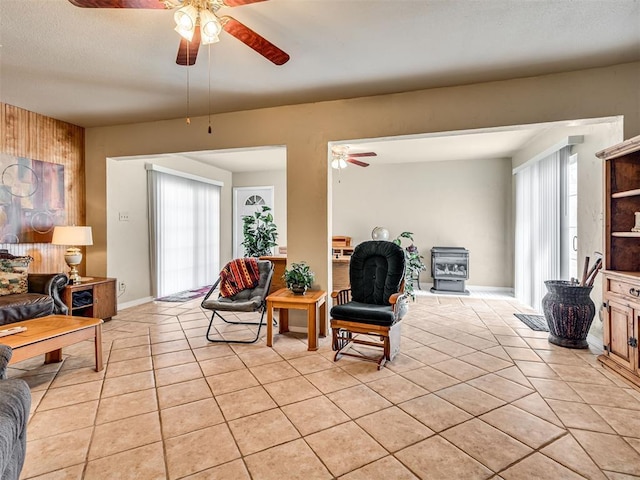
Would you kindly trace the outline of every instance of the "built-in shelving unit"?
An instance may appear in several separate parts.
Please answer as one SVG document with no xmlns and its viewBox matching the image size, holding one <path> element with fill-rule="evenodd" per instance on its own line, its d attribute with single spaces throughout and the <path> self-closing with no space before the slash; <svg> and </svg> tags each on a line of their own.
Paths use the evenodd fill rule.
<svg viewBox="0 0 640 480">
<path fill-rule="evenodd" d="M 598 157 L 604 160 L 604 178 L 605 204 L 604 239 L 605 243 L 603 280 L 604 301 L 603 308 L 603 341 L 604 353 L 598 359 L 605 365 L 640 386 L 640 360 L 638 344 L 640 333 L 640 232 L 631 231 L 636 226 L 635 213 L 640 211 L 640 136 L 639 136 L 597 153 Z"/>
<path fill-rule="evenodd" d="M 623 191 L 615 193 L 612 193 L 611 196 L 613 199 L 620 198 L 631 197 L 640 195 L 640 189 L 632 189 L 634 190 Z"/>
<path fill-rule="evenodd" d="M 639 238 L 640 236 L 640 232 L 613 232 L 610 234 L 614 237 L 622 237 L 635 238 Z"/>
</svg>

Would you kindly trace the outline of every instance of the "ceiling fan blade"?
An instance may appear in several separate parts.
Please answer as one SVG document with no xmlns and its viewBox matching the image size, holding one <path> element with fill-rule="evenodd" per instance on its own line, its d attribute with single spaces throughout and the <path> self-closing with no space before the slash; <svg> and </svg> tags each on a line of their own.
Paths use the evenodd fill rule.
<svg viewBox="0 0 640 480">
<path fill-rule="evenodd" d="M 255 3 L 263 1 L 267 1 L 265 0 L 223 0 L 223 4 L 226 6 L 231 7 L 240 6 Z"/>
<path fill-rule="evenodd" d="M 78 7 L 89 8 L 128 8 L 151 9 L 166 9 L 165 5 L 159 0 L 69 0 L 70 3 Z"/>
<path fill-rule="evenodd" d="M 191 42 L 181 37 L 180 44 L 176 60 L 176 64 L 184 66 L 191 66 L 195 64 L 201 39 L 200 30 L 200 26 L 197 25 Z"/>
<path fill-rule="evenodd" d="M 277 65 L 282 65 L 287 62 L 290 58 L 288 54 L 280 49 L 248 27 L 231 17 L 227 16 L 222 16 L 221 20 L 224 30 L 272 62 Z"/>
<path fill-rule="evenodd" d="M 369 163 L 364 162 L 351 158 L 347 158 L 346 161 L 355 165 L 363 167 L 368 167 L 369 165 Z"/>
<path fill-rule="evenodd" d="M 371 157 L 376 156 L 378 155 L 374 152 L 365 152 L 361 153 L 349 153 L 348 156 L 351 157 Z"/>
</svg>

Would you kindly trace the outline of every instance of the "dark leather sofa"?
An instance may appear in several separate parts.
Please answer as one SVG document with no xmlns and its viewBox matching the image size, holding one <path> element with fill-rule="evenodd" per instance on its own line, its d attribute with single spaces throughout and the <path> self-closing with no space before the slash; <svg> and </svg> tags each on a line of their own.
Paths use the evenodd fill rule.
<svg viewBox="0 0 640 480">
<path fill-rule="evenodd" d="M 30 273 L 27 278 L 28 284 L 28 292 L 0 296 L 0 326 L 53 314 L 64 315 L 68 313 L 68 309 L 61 299 L 61 292 L 68 282 L 66 274 L 48 274 Z"/>
<path fill-rule="evenodd" d="M 31 402 L 30 388 L 24 380 L 18 379 L 6 379 L 6 368 L 12 354 L 12 349 L 5 345 L 0 344 L 0 480 L 18 480 L 23 466 L 26 452 L 26 434 Z"/>
</svg>

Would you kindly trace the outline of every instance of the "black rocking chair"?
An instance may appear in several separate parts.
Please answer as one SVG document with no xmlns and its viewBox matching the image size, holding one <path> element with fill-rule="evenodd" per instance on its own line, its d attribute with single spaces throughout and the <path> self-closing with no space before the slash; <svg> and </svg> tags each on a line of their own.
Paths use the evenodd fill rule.
<svg viewBox="0 0 640 480">
<path fill-rule="evenodd" d="M 335 353 L 334 361 L 338 360 L 342 354 L 376 362 L 379 370 L 386 361 L 391 361 L 400 350 L 400 321 L 401 317 L 399 301 L 404 297 L 405 256 L 401 247 L 389 241 L 366 241 L 356 247 L 350 260 L 349 272 L 351 288 L 344 290 L 333 292 L 332 296 L 337 303 L 331 310 L 332 346 Z M 348 352 L 354 344 L 358 344 L 381 348 L 384 352 L 375 358 L 365 354 Z M 380 342 L 358 338 L 358 334 L 380 338 Z"/>
</svg>

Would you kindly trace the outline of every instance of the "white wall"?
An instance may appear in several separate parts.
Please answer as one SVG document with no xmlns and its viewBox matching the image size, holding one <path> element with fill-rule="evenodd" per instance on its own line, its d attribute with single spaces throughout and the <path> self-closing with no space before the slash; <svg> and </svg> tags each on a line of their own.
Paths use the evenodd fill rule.
<svg viewBox="0 0 640 480">
<path fill-rule="evenodd" d="M 413 232 L 414 240 L 424 258 L 428 270 L 421 275 L 422 283 L 431 283 L 430 250 L 433 246 L 455 246 L 467 248 L 470 252 L 469 285 L 512 287 L 513 269 L 512 241 L 513 233 L 511 206 L 511 159 L 411 163 L 390 165 L 372 165 L 366 168 L 350 167 L 333 173 L 333 235 L 350 235 L 354 245 L 371 238 L 371 230 L 378 225 L 389 229 L 392 240 L 404 231 Z"/>
<path fill-rule="evenodd" d="M 233 187 L 266 186 L 274 186 L 274 205 L 273 214 L 278 233 L 277 244 L 281 246 L 287 246 L 287 197 L 286 170 L 278 170 L 254 172 L 242 172 L 233 174 Z"/>
<path fill-rule="evenodd" d="M 110 247 L 107 259 L 107 268 L 110 277 L 114 277 L 126 284 L 126 290 L 119 293 L 118 304 L 150 298 L 151 292 L 147 188 L 147 174 L 144 163 L 151 163 L 222 182 L 220 203 L 221 215 L 221 264 L 226 263 L 231 257 L 231 194 L 232 176 L 230 172 L 206 165 L 192 160 L 183 159 L 178 166 L 174 161 L 160 157 L 153 159 L 107 159 L 107 240 Z M 128 212 L 129 221 L 119 221 L 119 212 Z"/>
</svg>

